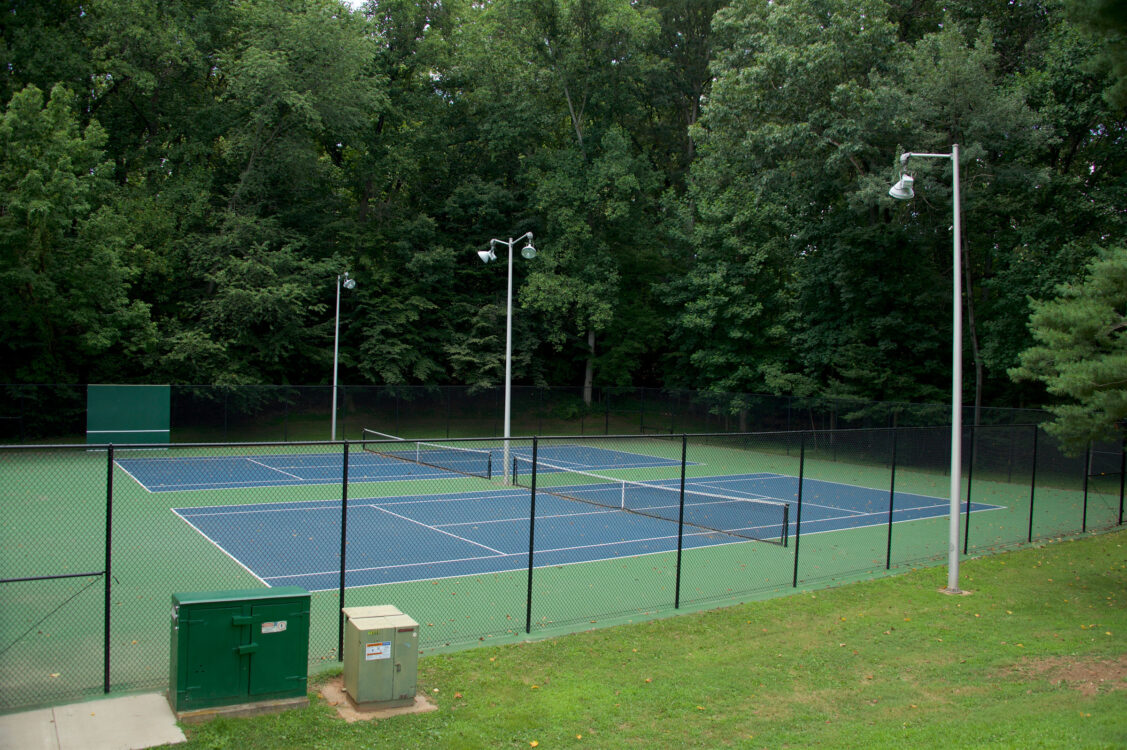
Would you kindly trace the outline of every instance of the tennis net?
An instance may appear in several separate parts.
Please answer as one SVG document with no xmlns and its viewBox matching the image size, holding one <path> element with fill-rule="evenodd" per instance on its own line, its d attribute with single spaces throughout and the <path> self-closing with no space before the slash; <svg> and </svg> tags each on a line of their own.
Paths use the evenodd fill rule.
<svg viewBox="0 0 1127 750">
<path fill-rule="evenodd" d="M 488 479 L 492 479 L 492 453 L 488 450 L 466 448 L 401 438 L 369 429 L 363 429 L 363 451 L 385 457 L 442 469 L 453 472 Z"/>
<path fill-rule="evenodd" d="M 537 461 L 535 467 L 537 492 L 543 492 L 566 499 L 678 523 L 681 518 L 681 488 L 622 479 Z M 747 539 L 787 544 L 790 503 L 774 500 L 738 497 L 685 489 L 683 521 L 685 525 Z M 513 460 L 513 482 L 529 489 L 533 481 L 533 462 L 526 457 L 516 456 Z"/>
</svg>

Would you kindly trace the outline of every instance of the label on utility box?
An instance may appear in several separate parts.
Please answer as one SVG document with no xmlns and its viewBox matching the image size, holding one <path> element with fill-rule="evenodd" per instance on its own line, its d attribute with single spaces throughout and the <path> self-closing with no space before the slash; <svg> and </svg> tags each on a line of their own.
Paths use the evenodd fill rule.
<svg viewBox="0 0 1127 750">
<path fill-rule="evenodd" d="M 365 647 L 365 660 L 367 661 L 391 658 L 391 642 L 380 642 L 378 643 L 368 643 Z"/>
<path fill-rule="evenodd" d="M 284 632 L 287 628 L 287 621 L 267 621 L 262 623 L 261 628 L 261 633 L 266 634 Z"/>
</svg>

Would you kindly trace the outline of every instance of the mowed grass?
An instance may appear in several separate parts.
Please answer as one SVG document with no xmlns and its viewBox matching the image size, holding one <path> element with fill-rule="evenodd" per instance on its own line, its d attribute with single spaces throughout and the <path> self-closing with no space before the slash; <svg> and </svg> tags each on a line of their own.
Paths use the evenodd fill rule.
<svg viewBox="0 0 1127 750">
<path fill-rule="evenodd" d="M 189 748 L 539 747 L 801 747 L 866 748 L 940 747 L 1007 748 L 1056 747 L 1127 748 L 1127 533 L 1115 532 L 964 562 L 961 582 L 968 596 L 945 596 L 946 568 L 920 569 L 895 577 L 633 625 L 569 635 L 550 640 L 424 657 L 420 662 L 420 687 L 439 707 L 432 713 L 348 724 L 311 688 L 312 704 L 306 709 L 252 719 L 223 719 L 187 728 Z"/>
</svg>

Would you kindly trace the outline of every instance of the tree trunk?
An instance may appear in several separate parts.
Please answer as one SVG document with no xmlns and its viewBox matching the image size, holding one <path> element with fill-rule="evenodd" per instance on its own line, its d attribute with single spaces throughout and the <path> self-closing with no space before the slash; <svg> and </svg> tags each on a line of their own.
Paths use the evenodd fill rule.
<svg viewBox="0 0 1127 750">
<path fill-rule="evenodd" d="M 975 372 L 975 395 L 973 424 L 977 427 L 980 423 L 984 369 L 980 353 L 976 329 L 969 259 L 964 242 L 962 251 L 963 268 L 965 279 L 965 289 L 967 316 L 967 325 L 971 340 Z"/>
<path fill-rule="evenodd" d="M 593 398 L 592 392 L 593 388 L 593 375 L 595 351 L 595 332 L 592 328 L 588 330 L 587 340 L 589 351 L 585 371 L 583 391 L 584 404 L 590 408 Z"/>
</svg>

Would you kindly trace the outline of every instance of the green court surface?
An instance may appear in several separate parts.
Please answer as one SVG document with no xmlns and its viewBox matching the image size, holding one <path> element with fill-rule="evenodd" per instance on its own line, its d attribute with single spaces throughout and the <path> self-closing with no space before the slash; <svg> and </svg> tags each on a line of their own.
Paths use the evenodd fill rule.
<svg viewBox="0 0 1127 750">
<path fill-rule="evenodd" d="M 151 493 L 115 464 L 107 484 L 108 453 L 75 446 L 0 451 L 0 579 L 94 573 L 88 577 L 5 582 L 0 589 L 0 711 L 93 695 L 102 691 L 107 520 L 107 496 L 111 497 L 110 678 L 113 691 L 164 687 L 168 677 L 171 593 L 257 587 L 263 584 L 240 562 L 173 513 L 174 508 L 340 502 L 339 483 Z M 419 622 L 422 653 L 529 637 L 536 637 L 676 614 L 676 601 L 684 612 L 883 575 L 908 568 L 945 562 L 949 519 L 944 516 L 802 535 L 783 544 L 741 540 L 683 550 L 679 588 L 675 543 L 652 553 L 534 569 L 530 605 L 528 570 L 447 577 L 346 589 L 344 606 L 393 604 Z M 853 433 L 834 449 L 800 436 L 686 438 L 687 478 L 769 473 L 889 492 L 892 479 L 890 456 L 870 436 Z M 1120 522 L 1119 476 L 1089 478 L 1086 519 L 1083 475 L 1065 461 L 1039 473 L 1033 500 L 1032 541 L 1110 527 Z M 998 507 L 969 516 L 968 553 L 974 555 L 1027 544 L 1030 535 L 1031 467 L 1029 457 L 1003 466 L 977 466 L 969 482 L 972 502 Z M 452 475 L 433 479 L 348 483 L 349 498 L 439 495 L 497 490 L 502 481 Z M 337 665 L 339 591 L 313 592 L 309 667 L 314 671 Z M 894 492 L 945 498 L 948 486 L 942 456 L 897 464 Z M 588 445 L 681 461 L 682 439 L 678 436 L 575 439 Z M 115 452 L 115 459 L 136 455 L 226 457 L 248 453 L 241 445 Z M 256 453 L 341 455 L 340 444 L 253 446 Z M 617 470 L 615 476 L 642 482 L 679 478 L 681 465 Z M 341 532 L 337 518 L 326 529 L 293 525 L 292 543 L 272 549 L 281 558 L 300 549 L 306 535 Z M 369 542 L 349 536 L 346 548 Z"/>
</svg>

